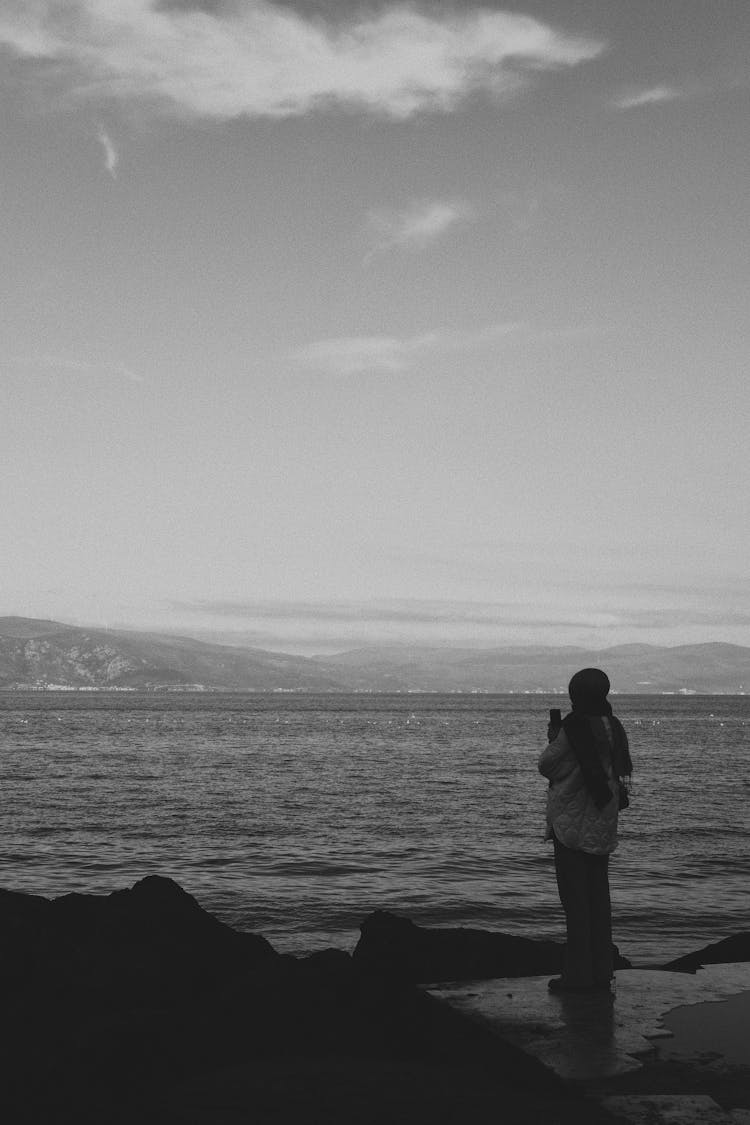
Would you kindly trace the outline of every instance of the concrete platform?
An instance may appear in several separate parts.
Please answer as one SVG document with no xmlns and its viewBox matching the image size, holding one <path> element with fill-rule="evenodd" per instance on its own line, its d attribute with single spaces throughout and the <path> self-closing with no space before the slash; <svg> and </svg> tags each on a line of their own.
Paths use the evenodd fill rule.
<svg viewBox="0 0 750 1125">
<path fill-rule="evenodd" d="M 433 987 L 428 990 L 462 1011 L 486 1022 L 505 1038 L 535 1056 L 565 1079 L 587 1083 L 639 1069 L 644 1061 L 658 1057 L 660 1049 L 689 1059 L 701 1050 L 694 1035 L 704 1024 L 705 1005 L 718 1006 L 709 1015 L 715 1029 L 729 1023 L 733 1029 L 721 1047 L 721 1036 L 713 1034 L 706 1047 L 720 1060 L 736 1050 L 739 1065 L 750 1065 L 750 1059 L 742 1054 L 750 1049 L 750 964 L 708 966 L 694 975 L 641 969 L 619 971 L 612 994 L 549 993 L 546 977 L 498 979 Z M 731 1021 L 725 1020 L 719 1003 L 735 997 Z M 693 1009 L 691 1018 L 681 1013 Z M 697 1015 L 694 1006 L 702 1005 Z"/>
</svg>

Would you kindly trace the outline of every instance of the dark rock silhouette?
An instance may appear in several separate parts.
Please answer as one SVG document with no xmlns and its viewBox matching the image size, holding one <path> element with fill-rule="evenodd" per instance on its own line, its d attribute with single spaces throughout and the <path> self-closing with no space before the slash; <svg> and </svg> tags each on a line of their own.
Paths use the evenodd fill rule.
<svg viewBox="0 0 750 1125">
<path fill-rule="evenodd" d="M 208 987 L 232 968 L 256 966 L 278 956 L 268 942 L 258 935 L 238 933 L 203 910 L 194 898 L 168 877 L 148 876 L 130 888 L 104 896 L 69 894 L 50 901 L 45 898 L 0 890 L 0 981 L 6 995 L 21 986 L 60 992 L 74 986 L 77 995 L 105 991 L 108 996 L 147 997 L 151 1002 L 181 994 L 187 986 L 192 990 Z"/>
<path fill-rule="evenodd" d="M 249 1069 L 259 1090 L 266 1070 L 287 1066 L 290 1060 L 360 1059 L 358 1064 L 469 1068 L 462 1080 L 471 1089 L 479 1069 L 496 1096 L 566 1098 L 573 1097 L 559 1080 L 536 1061 L 412 985 L 333 949 L 302 958 L 280 955 L 262 937 L 236 932 L 206 912 L 172 880 L 153 876 L 107 896 L 67 895 L 53 900 L 0 890 L 0 982 L 3 992 L 0 1050 L 5 1075 L 0 1083 L 0 1117 L 7 1122 L 168 1120 L 165 1109 L 146 1114 L 182 1081 L 232 1067 Z M 263 1120 L 286 1120 L 281 1111 Z"/>
<path fill-rule="evenodd" d="M 660 967 L 668 971 L 681 971 L 693 973 L 705 965 L 718 964 L 738 963 L 750 961 L 750 932 L 744 932 L 729 937 L 669 962 Z"/>
<path fill-rule="evenodd" d="M 560 972 L 564 945 L 560 942 L 536 940 L 501 933 L 465 928 L 434 929 L 421 927 L 409 920 L 385 911 L 374 911 L 361 924 L 361 936 L 353 955 L 355 963 L 406 980 L 418 983 L 532 975 Z M 630 968 L 630 962 L 615 948 L 615 968 Z"/>
</svg>

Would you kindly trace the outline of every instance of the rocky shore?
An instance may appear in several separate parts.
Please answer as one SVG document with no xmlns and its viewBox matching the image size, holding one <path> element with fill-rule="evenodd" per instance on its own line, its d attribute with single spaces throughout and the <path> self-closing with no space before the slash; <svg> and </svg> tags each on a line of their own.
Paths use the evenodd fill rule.
<svg viewBox="0 0 750 1125">
<path fill-rule="evenodd" d="M 413 1121 L 602 1122 L 602 1110 L 525 1053 L 418 988 L 418 982 L 554 972 L 560 967 L 561 945 L 469 930 L 426 930 L 379 911 L 362 922 L 362 936 L 352 956 L 333 949 L 300 958 L 280 954 L 261 936 L 238 932 L 211 916 L 172 880 L 153 876 L 108 896 L 68 895 L 53 899 L 0 890 L 0 982 L 3 998 L 0 1115 L 5 1123 L 82 1122 L 324 1122 Z M 731 959 L 750 959 L 750 934 L 732 943 Z"/>
</svg>

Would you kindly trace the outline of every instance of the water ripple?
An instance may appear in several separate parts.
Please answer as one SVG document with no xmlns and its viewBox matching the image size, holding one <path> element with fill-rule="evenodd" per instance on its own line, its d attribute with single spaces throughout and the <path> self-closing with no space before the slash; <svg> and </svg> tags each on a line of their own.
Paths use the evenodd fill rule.
<svg viewBox="0 0 750 1125">
<path fill-rule="evenodd" d="M 50 895 L 76 890 L 111 891 L 153 872 L 172 876 L 228 923 L 264 932 L 280 948 L 299 951 L 332 944 L 351 949 L 363 917 L 376 906 L 395 910 L 426 924 L 480 926 L 560 939 L 563 929 L 549 846 L 542 842 L 544 786 L 535 768 L 553 698 L 514 696 L 332 696 L 68 695 L 5 693 L 0 698 L 5 730 L 3 800 L 0 810 L 0 858 L 7 887 Z M 622 820 L 622 841 L 610 864 L 617 940 L 632 957 L 676 955 L 746 926 L 750 839 L 746 813 L 750 750 L 750 698 L 620 697 L 618 711 L 631 731 L 636 772 L 632 807 Z"/>
</svg>

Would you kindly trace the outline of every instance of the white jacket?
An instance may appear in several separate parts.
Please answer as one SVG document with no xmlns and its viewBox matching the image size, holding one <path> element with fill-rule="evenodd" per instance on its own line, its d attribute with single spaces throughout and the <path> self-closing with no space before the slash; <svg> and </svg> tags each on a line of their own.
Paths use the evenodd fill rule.
<svg viewBox="0 0 750 1125">
<path fill-rule="evenodd" d="M 538 763 L 540 773 L 550 781 L 547 804 L 547 839 L 551 839 L 553 833 L 562 844 L 569 848 L 595 854 L 609 854 L 617 848 L 618 808 L 618 779 L 613 776 L 611 757 L 605 753 L 600 754 L 612 792 L 612 799 L 601 810 L 597 807 L 584 782 L 583 776 L 573 749 L 563 729 L 541 754 Z M 610 722 L 604 717 L 603 722 L 608 739 L 612 742 Z"/>
</svg>

